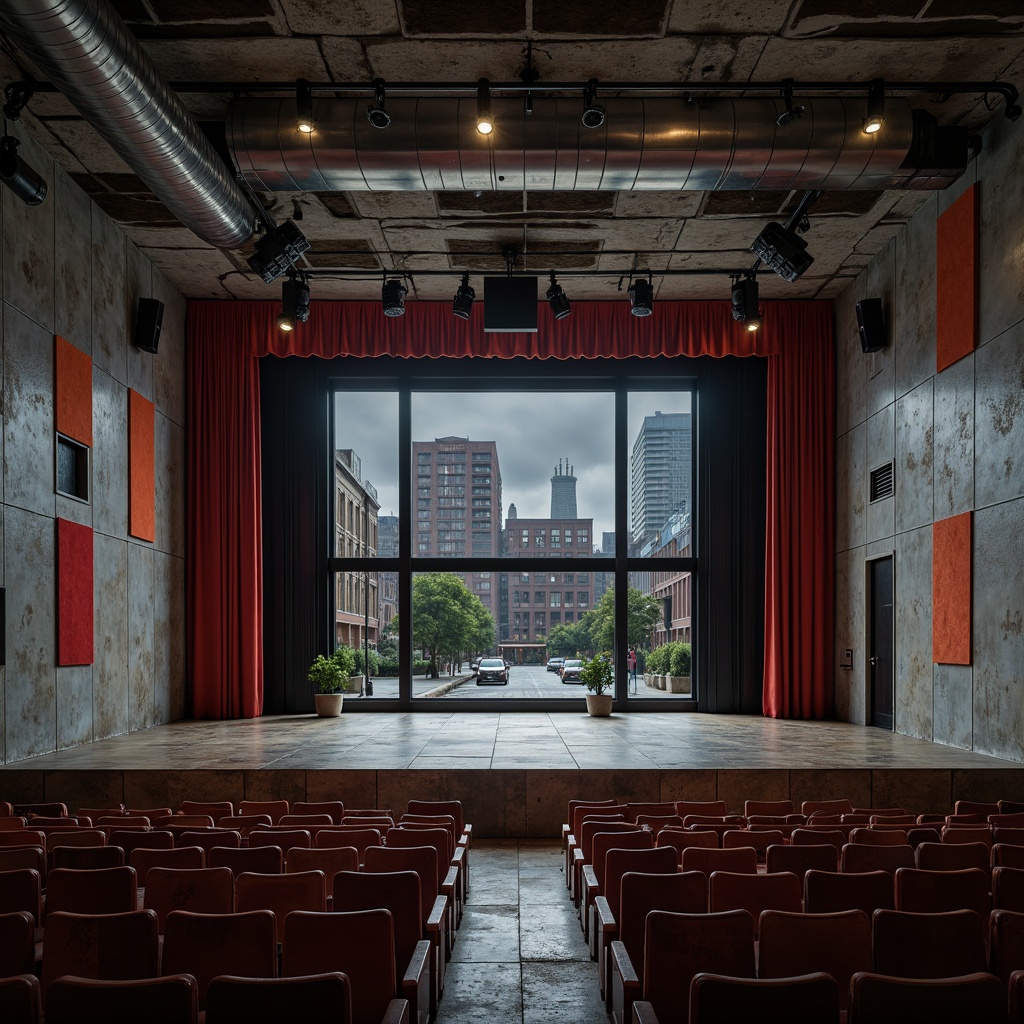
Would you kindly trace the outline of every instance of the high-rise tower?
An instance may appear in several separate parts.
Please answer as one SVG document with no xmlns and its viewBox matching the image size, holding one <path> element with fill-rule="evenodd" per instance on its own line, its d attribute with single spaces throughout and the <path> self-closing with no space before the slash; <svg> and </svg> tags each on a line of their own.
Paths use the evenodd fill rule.
<svg viewBox="0 0 1024 1024">
<path fill-rule="evenodd" d="M 689 413 L 663 413 L 659 411 L 652 416 L 646 416 L 634 443 L 632 453 L 631 541 L 634 546 L 638 546 L 657 536 L 667 523 L 673 511 L 690 511 L 691 457 L 691 418 Z"/>
<path fill-rule="evenodd" d="M 577 519 L 576 485 L 577 479 L 573 474 L 573 469 L 565 458 L 563 472 L 563 460 L 560 460 L 551 479 L 551 494 L 550 519 Z"/>
</svg>

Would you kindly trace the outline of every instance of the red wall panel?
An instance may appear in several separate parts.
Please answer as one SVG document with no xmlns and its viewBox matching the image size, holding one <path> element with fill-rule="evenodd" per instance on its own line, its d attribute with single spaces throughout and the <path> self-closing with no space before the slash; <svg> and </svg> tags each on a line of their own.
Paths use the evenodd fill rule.
<svg viewBox="0 0 1024 1024">
<path fill-rule="evenodd" d="M 129 531 L 132 536 L 149 541 L 155 541 L 155 450 L 154 429 L 155 413 L 153 404 L 135 391 L 129 390 Z"/>
<path fill-rule="evenodd" d="M 937 220 L 936 255 L 936 362 L 939 373 L 974 350 L 977 344 L 977 225 L 978 209 L 977 184 L 973 185 L 947 210 Z"/>
<path fill-rule="evenodd" d="M 933 663 L 967 665 L 971 664 L 972 589 L 972 532 L 973 512 L 968 512 L 955 517 L 935 522 L 933 526 Z"/>
<path fill-rule="evenodd" d="M 58 624 L 57 665 L 81 665 L 92 664 L 94 659 L 94 599 L 93 595 L 94 575 L 94 549 L 92 528 L 57 518 L 57 612 Z"/>
<path fill-rule="evenodd" d="M 92 362 L 90 356 L 77 348 L 58 334 L 55 338 L 55 425 L 58 432 L 88 447 L 92 447 Z"/>
</svg>

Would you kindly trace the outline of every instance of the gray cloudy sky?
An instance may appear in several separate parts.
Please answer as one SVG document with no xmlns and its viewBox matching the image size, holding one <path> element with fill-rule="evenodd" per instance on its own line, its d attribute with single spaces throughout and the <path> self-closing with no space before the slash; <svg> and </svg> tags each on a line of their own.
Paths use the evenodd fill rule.
<svg viewBox="0 0 1024 1024">
<path fill-rule="evenodd" d="M 531 392 L 475 393 L 413 393 L 413 440 L 427 440 L 452 435 L 496 442 L 502 485 L 502 521 L 507 517 L 509 503 L 514 503 L 521 518 L 547 518 L 550 513 L 550 479 L 560 459 L 570 462 L 577 477 L 577 505 L 579 517 L 594 519 L 594 540 L 600 545 L 602 531 L 613 530 L 613 394 L 605 392 Z M 382 514 L 398 514 L 398 399 L 395 393 L 343 392 L 336 396 L 336 448 L 353 448 L 362 461 L 362 474 L 378 491 Z M 637 393 L 629 400 L 629 444 L 631 449 L 644 417 L 658 412 L 690 412 L 689 395 L 676 392 Z"/>
</svg>

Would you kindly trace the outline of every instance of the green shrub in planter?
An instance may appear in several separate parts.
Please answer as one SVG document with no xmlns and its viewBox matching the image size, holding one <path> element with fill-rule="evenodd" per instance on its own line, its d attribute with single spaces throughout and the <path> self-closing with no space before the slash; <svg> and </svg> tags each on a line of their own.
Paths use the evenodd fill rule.
<svg viewBox="0 0 1024 1024">
<path fill-rule="evenodd" d="M 581 681 L 588 690 L 598 696 L 602 695 L 607 690 L 611 690 L 613 683 L 613 675 L 610 652 L 604 652 L 601 656 L 585 661 L 581 670 L 580 677 Z"/>
<path fill-rule="evenodd" d="M 670 645 L 672 649 L 670 657 L 670 672 L 671 676 L 688 677 L 691 673 L 691 647 L 689 643 L 675 642 Z"/>
<path fill-rule="evenodd" d="M 375 676 L 380 675 L 380 659 L 377 652 L 371 649 L 369 653 L 370 676 Z M 355 668 L 353 674 L 364 675 L 363 656 L 363 649 L 359 648 L 355 652 Z"/>
<path fill-rule="evenodd" d="M 317 693 L 341 693 L 354 669 L 355 660 L 353 652 L 349 648 L 341 646 L 329 657 L 318 655 L 308 670 L 307 679 L 317 686 Z"/>
</svg>

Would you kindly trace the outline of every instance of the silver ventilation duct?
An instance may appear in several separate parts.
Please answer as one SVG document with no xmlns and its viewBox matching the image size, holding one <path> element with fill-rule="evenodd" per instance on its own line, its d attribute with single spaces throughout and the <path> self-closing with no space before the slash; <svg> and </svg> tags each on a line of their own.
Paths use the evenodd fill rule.
<svg viewBox="0 0 1024 1024">
<path fill-rule="evenodd" d="M 50 81 L 70 100 L 180 221 L 207 242 L 223 249 L 243 245 L 253 234 L 256 219 L 251 203 L 208 141 L 107 0 L 0 0 L 0 27 Z"/>
<path fill-rule="evenodd" d="M 767 98 L 719 98 L 688 101 L 682 98 L 601 97 L 607 117 L 595 130 L 582 126 L 580 99 L 534 97 L 532 113 L 526 114 L 521 98 L 491 100 L 494 132 L 484 137 L 475 130 L 477 107 L 475 98 L 396 98 L 388 100 L 389 128 L 377 129 L 368 122 L 365 99 L 314 99 L 315 132 L 299 133 L 295 98 L 235 99 L 228 110 L 227 139 L 241 174 L 253 189 L 273 191 L 415 190 L 686 190 L 942 188 L 962 171 L 907 170 L 901 167 L 915 147 L 916 119 L 906 99 L 886 98 L 884 130 L 870 135 L 862 131 L 866 109 L 865 98 L 800 98 L 806 110 L 801 118 L 781 127 L 776 120 L 787 109 L 783 100 Z"/>
</svg>

